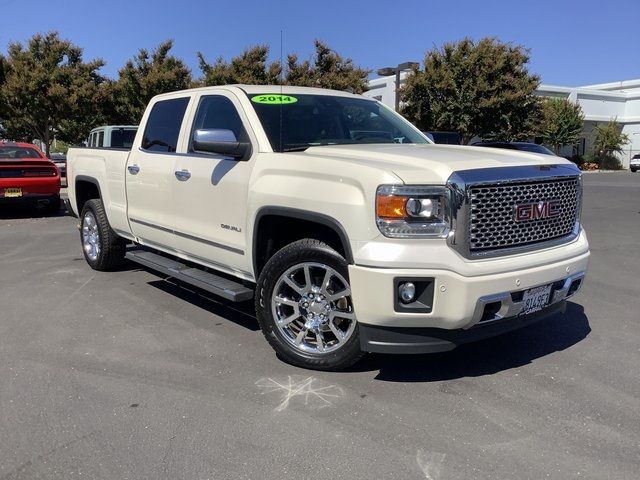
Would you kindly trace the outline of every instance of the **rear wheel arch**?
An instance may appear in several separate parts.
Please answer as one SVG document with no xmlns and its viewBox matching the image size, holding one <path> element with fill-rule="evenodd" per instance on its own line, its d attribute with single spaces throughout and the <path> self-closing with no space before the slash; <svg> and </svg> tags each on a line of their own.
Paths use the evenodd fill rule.
<svg viewBox="0 0 640 480">
<path fill-rule="evenodd" d="M 344 227 L 335 219 L 327 215 L 288 207 L 262 207 L 257 213 L 254 221 L 253 240 L 252 248 L 254 273 L 257 278 L 269 258 L 284 246 L 304 238 L 314 238 L 324 242 L 342 255 L 349 264 L 354 264 L 350 242 Z M 287 227 L 285 231 L 282 227 Z"/>
<path fill-rule="evenodd" d="M 75 180 L 75 195 L 77 212 L 79 216 L 86 202 L 93 199 L 102 199 L 100 187 L 98 180 L 93 177 L 82 175 L 78 175 Z"/>
</svg>

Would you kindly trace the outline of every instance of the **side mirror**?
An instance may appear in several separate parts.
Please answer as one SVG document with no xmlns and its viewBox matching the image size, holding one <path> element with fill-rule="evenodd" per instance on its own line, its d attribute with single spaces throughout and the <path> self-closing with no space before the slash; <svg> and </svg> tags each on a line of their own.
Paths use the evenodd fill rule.
<svg viewBox="0 0 640 480">
<path fill-rule="evenodd" d="M 198 129 L 193 134 L 193 140 L 192 145 L 195 152 L 220 154 L 232 157 L 240 161 L 248 160 L 251 154 L 251 144 L 248 142 L 239 142 L 232 130 L 224 129 Z"/>
</svg>

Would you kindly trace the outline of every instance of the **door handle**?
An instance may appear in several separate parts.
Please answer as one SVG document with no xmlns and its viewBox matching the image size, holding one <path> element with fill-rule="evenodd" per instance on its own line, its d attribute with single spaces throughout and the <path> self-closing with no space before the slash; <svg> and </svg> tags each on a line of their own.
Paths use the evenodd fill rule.
<svg viewBox="0 0 640 480">
<path fill-rule="evenodd" d="M 135 175 L 139 173 L 140 169 L 138 165 L 131 165 L 127 167 L 127 168 L 130 174 Z"/>
<path fill-rule="evenodd" d="M 176 177 L 179 181 L 186 181 L 191 177 L 191 173 L 187 170 L 183 169 L 183 170 L 176 171 L 174 172 Z"/>
</svg>

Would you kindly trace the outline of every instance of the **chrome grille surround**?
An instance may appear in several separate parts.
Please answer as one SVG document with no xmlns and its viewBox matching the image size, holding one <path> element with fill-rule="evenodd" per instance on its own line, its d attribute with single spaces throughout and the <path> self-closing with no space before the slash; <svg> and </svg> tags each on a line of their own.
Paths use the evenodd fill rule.
<svg viewBox="0 0 640 480">
<path fill-rule="evenodd" d="M 453 172 L 447 183 L 452 192 L 452 231 L 448 238 L 448 244 L 466 258 L 474 259 L 507 255 L 557 246 L 575 240 L 579 234 L 582 191 L 580 172 L 574 164 L 487 168 L 482 169 Z M 517 223 L 513 217 L 515 205 L 560 199 L 562 203 L 560 215 L 556 217 Z"/>
</svg>

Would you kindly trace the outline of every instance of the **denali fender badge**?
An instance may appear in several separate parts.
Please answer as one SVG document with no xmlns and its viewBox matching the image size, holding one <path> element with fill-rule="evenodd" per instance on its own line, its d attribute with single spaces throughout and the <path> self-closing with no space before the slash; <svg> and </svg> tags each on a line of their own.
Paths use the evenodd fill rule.
<svg viewBox="0 0 640 480">
<path fill-rule="evenodd" d="M 236 226 L 229 225 L 225 224 L 221 224 L 221 228 L 228 230 L 234 231 L 240 233 L 242 232 L 242 229 Z"/>
<path fill-rule="evenodd" d="M 541 201 L 537 203 L 518 205 L 515 206 L 514 217 L 515 221 L 519 222 L 543 219 L 551 218 L 559 216 L 561 212 L 561 202 L 558 200 L 553 200 L 549 201 Z"/>
</svg>

